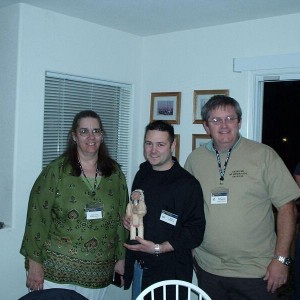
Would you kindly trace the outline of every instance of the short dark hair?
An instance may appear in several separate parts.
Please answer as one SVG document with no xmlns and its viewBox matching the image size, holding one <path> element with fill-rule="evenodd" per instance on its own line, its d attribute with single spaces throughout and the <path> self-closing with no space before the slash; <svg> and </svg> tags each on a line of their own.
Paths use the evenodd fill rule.
<svg viewBox="0 0 300 300">
<path fill-rule="evenodd" d="M 171 144 L 172 144 L 175 138 L 174 129 L 172 125 L 164 121 L 160 120 L 156 120 L 156 121 L 151 122 L 146 126 L 145 131 L 144 140 L 146 136 L 146 135 L 149 130 L 156 130 L 166 132 L 170 133 L 169 134 L 169 139 Z"/>
<path fill-rule="evenodd" d="M 242 111 L 238 102 L 234 99 L 228 96 L 222 95 L 214 95 L 207 101 L 201 109 L 201 113 L 202 119 L 203 120 L 207 122 L 210 116 L 211 111 L 220 107 L 224 108 L 228 106 L 229 106 L 233 107 L 237 115 L 239 123 L 241 121 L 242 115 Z"/>
</svg>

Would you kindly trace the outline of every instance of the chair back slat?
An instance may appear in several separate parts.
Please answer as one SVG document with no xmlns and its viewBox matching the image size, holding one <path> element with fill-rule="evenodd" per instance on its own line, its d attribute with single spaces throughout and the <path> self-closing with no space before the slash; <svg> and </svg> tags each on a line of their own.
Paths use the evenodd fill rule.
<svg viewBox="0 0 300 300">
<path fill-rule="evenodd" d="M 179 300 L 179 285 L 177 284 L 175 285 L 176 293 L 176 300 Z"/>
<path fill-rule="evenodd" d="M 184 287 L 187 288 L 187 292 L 188 300 L 191 300 L 192 294 L 196 294 L 198 296 L 198 300 L 212 300 L 201 288 L 189 282 L 184 281 L 180 280 L 167 280 L 159 282 L 158 282 L 148 287 L 143 291 L 141 293 L 136 299 L 137 300 L 143 300 L 145 296 L 149 294 L 149 292 L 151 296 L 151 300 L 155 300 L 154 295 L 155 297 L 155 290 L 162 287 L 163 293 L 163 300 L 167 300 L 167 286 L 174 286 L 175 288 L 175 292 L 176 296 L 175 300 L 180 300 L 179 295 L 180 287 Z"/>
</svg>

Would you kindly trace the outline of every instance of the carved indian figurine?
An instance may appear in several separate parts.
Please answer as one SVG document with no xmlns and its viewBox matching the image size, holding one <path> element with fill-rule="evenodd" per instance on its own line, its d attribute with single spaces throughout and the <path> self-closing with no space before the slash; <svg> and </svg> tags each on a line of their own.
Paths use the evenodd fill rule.
<svg viewBox="0 0 300 300">
<path fill-rule="evenodd" d="M 142 190 L 138 189 L 132 192 L 130 201 L 129 202 L 127 206 L 126 212 L 126 216 L 130 219 L 130 240 L 135 240 L 135 237 L 138 236 L 142 238 L 144 238 L 144 233 L 143 218 L 147 211 L 146 204 L 145 206 L 144 194 Z"/>
</svg>

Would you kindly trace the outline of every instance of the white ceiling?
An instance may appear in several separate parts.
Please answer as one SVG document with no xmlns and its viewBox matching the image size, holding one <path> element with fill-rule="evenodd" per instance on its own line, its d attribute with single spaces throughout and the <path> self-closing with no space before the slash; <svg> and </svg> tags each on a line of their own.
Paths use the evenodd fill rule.
<svg viewBox="0 0 300 300">
<path fill-rule="evenodd" d="M 35 6 L 82 19 L 105 26 L 137 35 L 144 36 L 198 28 L 236 22 L 270 17 L 298 13 L 300 13 L 300 0 L 0 0 L 0 8 L 6 6 L 16 3 L 26 3 Z"/>
</svg>

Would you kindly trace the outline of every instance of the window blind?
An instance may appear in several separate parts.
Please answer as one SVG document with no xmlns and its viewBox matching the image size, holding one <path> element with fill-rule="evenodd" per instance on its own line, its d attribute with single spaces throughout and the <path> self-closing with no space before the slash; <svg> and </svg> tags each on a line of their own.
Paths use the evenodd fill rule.
<svg viewBox="0 0 300 300">
<path fill-rule="evenodd" d="M 66 146 L 68 133 L 71 127 L 74 116 L 79 112 L 83 110 L 93 110 L 98 113 L 102 121 L 105 133 L 104 138 L 110 154 L 121 166 L 126 177 L 128 173 L 129 141 L 130 131 L 129 125 L 130 115 L 131 85 L 94 79 L 50 72 L 46 72 L 45 81 L 44 127 L 43 138 L 43 168 L 54 159 L 64 152 Z"/>
</svg>

